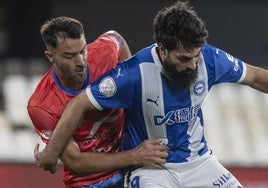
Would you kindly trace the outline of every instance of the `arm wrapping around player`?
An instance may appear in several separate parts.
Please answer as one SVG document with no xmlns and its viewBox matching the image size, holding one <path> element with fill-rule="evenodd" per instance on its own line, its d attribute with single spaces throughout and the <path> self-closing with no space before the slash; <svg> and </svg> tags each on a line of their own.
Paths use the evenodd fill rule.
<svg viewBox="0 0 268 188">
<path fill-rule="evenodd" d="M 137 164 L 156 168 L 160 168 L 159 164 L 163 164 L 167 155 L 166 151 L 168 148 L 164 145 L 160 145 L 162 139 L 145 141 L 137 147 L 132 150 L 116 153 L 105 153 L 75 152 L 78 154 L 71 157 L 65 156 L 66 153 L 72 153 L 67 150 L 77 150 L 77 146 L 71 145 L 67 145 L 69 141 L 79 125 L 86 111 L 92 111 L 96 110 L 88 98 L 85 90 L 70 101 L 63 112 L 61 117 L 56 126 L 45 148 L 42 152 L 38 152 L 38 145 L 35 149 L 35 156 L 38 166 L 53 173 L 57 170 L 55 167 L 57 160 L 62 152 L 62 159 L 64 164 L 68 166 L 74 171 L 78 173 L 106 171 L 107 170 L 116 169 L 130 165 Z"/>
<path fill-rule="evenodd" d="M 85 91 L 73 98 L 68 104 L 63 112 L 61 117 L 52 133 L 46 146 L 43 150 L 39 152 L 39 144 L 36 145 L 34 151 L 34 156 L 36 160 L 37 165 L 47 171 L 49 171 L 52 173 L 56 172 L 56 167 L 57 161 L 61 152 L 62 152 L 76 130 L 80 123 L 83 118 L 84 114 L 86 110 L 86 106 L 89 104 L 89 100 L 87 99 Z"/>
<path fill-rule="evenodd" d="M 72 138 L 66 146 L 60 156 L 60 158 L 64 165 L 74 172 L 74 173 L 81 174 L 97 173 L 100 172 L 113 170 L 125 167 L 131 165 L 141 165 L 154 168 L 160 168 L 159 164 L 164 164 L 167 155 L 166 150 L 168 146 L 160 145 L 161 139 L 155 140 L 146 140 L 136 148 L 125 152 L 115 153 L 81 152 L 76 142 Z M 36 130 L 40 135 L 43 141 L 47 143 L 49 138 L 49 133 L 51 133 L 57 121 L 48 113 L 40 108 L 33 107 L 29 109 L 29 113 L 36 127 Z M 47 131 L 50 130 L 50 131 L 43 135 L 43 130 Z"/>
<path fill-rule="evenodd" d="M 151 139 L 145 141 L 135 148 L 131 150 L 115 153 L 109 153 L 87 152 L 80 152 L 78 147 L 74 141 L 70 141 L 68 145 L 65 148 L 60 157 L 63 163 L 70 169 L 75 173 L 80 174 L 96 173 L 118 169 L 126 167 L 132 165 L 140 165 L 149 167 L 154 168 L 163 168 L 161 167 L 166 161 L 167 154 L 166 150 L 169 148 L 167 146 L 160 144 L 162 140 L 160 139 Z"/>
</svg>

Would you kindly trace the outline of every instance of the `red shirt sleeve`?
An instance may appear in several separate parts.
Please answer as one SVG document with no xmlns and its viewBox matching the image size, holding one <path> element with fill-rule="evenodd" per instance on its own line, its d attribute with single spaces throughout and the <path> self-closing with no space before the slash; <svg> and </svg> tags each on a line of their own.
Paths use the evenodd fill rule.
<svg viewBox="0 0 268 188">
<path fill-rule="evenodd" d="M 50 136 L 56 124 L 57 120 L 58 119 L 53 118 L 49 113 L 42 109 L 37 107 L 28 107 L 28 112 L 34 126 L 36 132 L 40 135 L 42 140 L 46 143 L 47 143 Z"/>
<path fill-rule="evenodd" d="M 108 41 L 106 42 L 110 43 L 111 47 L 115 49 L 119 57 L 120 49 L 122 47 L 123 43 L 122 38 L 119 36 L 113 33 L 107 32 L 103 34 L 97 38 L 97 41 Z"/>
<path fill-rule="evenodd" d="M 99 76 L 108 71 L 112 68 L 116 66 L 119 60 L 121 43 L 121 38 L 118 36 L 112 33 L 105 33 L 97 38 L 94 42 L 89 44 L 87 48 L 88 48 L 88 58 L 90 74 L 90 83 L 93 83 Z"/>
</svg>

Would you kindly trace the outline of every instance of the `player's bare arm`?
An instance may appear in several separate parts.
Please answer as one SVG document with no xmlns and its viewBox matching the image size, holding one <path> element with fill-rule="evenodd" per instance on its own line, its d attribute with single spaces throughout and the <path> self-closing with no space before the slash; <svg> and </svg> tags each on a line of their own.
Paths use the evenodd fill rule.
<svg viewBox="0 0 268 188">
<path fill-rule="evenodd" d="M 258 90 L 263 92 L 268 93 L 268 71 L 259 67 L 251 66 L 253 65 L 246 64 L 247 68 L 247 71 L 245 79 L 240 83 L 246 85 L 247 85 Z"/>
<path fill-rule="evenodd" d="M 162 139 L 149 139 L 151 140 L 146 140 L 136 147 L 136 148 L 122 152 L 116 153 L 106 153 L 84 152 L 80 152 L 78 147 L 74 140 L 71 140 L 64 149 L 60 156 L 60 158 L 65 165 L 75 173 L 83 174 L 86 173 L 95 173 L 117 169 L 126 167 L 132 165 L 139 165 L 154 168 L 162 168 L 162 166 L 166 161 L 168 146 L 161 144 Z M 52 173 L 56 172 L 56 163 L 52 164 L 47 159 L 46 152 L 39 152 L 39 145 L 37 145 L 35 149 L 35 157 L 37 161 L 39 167 L 43 168 L 43 169 Z"/>
<path fill-rule="evenodd" d="M 57 160 L 60 154 L 63 150 L 74 133 L 84 115 L 85 111 L 92 111 L 96 110 L 95 108 L 88 99 L 84 90 L 83 92 L 70 101 L 70 102 L 65 109 L 62 116 L 52 134 L 47 145 L 43 151 L 39 152 L 38 148 L 40 147 L 36 146 L 34 153 L 37 165 L 45 170 L 55 173 Z M 79 161 L 74 168 L 74 171 L 84 172 L 88 172 L 87 166 L 83 167 L 86 169 L 80 169 L 82 161 L 87 160 L 91 160 L 87 162 L 84 162 L 90 165 L 94 164 L 97 161 L 102 161 L 102 167 L 100 163 L 97 170 L 98 171 L 102 171 L 107 170 L 108 166 L 110 166 L 110 170 L 114 168 L 123 167 L 134 164 L 138 164 L 151 167 L 158 168 L 161 166 L 158 164 L 163 164 L 167 155 L 166 151 L 164 151 L 168 148 L 164 145 L 160 145 L 161 139 L 154 141 L 146 141 L 133 150 L 115 154 L 109 154 L 109 157 L 105 154 L 82 153 L 78 158 L 72 158 L 76 161 Z M 67 150 L 72 150 L 76 148 L 71 145 L 66 147 Z M 70 164 L 70 162 L 64 160 L 68 160 L 64 157 L 63 162 Z M 103 160 L 107 161 L 106 164 Z M 67 152 L 71 154 L 71 151 Z M 98 164 L 95 164 L 95 168 Z M 93 171 L 97 169 L 91 169 Z M 92 168 L 92 166 L 88 167 Z"/>
<path fill-rule="evenodd" d="M 62 114 L 62 118 L 58 122 L 58 123 L 53 132 L 44 150 L 40 152 L 35 147 L 35 157 L 37 165 L 44 169 L 44 170 L 48 170 L 52 172 L 55 171 L 55 166 L 59 157 L 60 153 L 61 153 L 76 130 L 84 116 L 85 110 L 95 110 L 95 107 L 91 104 L 86 95 L 86 91 L 83 91 L 69 102 Z"/>
<path fill-rule="evenodd" d="M 113 170 L 126 167 L 132 165 L 140 165 L 153 168 L 162 168 L 161 166 L 166 162 L 167 152 L 168 147 L 164 145 L 160 145 L 162 139 L 151 139 L 145 141 L 135 148 L 134 149 L 116 153 L 109 153 L 87 152 L 80 152 L 79 148 L 74 141 L 69 142 L 62 153 L 60 158 L 65 165 L 75 173 L 80 174 L 96 173 L 106 171 Z"/>
</svg>

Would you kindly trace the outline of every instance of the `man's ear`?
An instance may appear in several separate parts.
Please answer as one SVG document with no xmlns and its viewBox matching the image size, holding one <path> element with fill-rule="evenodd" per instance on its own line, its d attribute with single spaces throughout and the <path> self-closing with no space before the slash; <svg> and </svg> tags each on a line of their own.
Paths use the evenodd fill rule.
<svg viewBox="0 0 268 188">
<path fill-rule="evenodd" d="M 53 56 L 51 52 L 47 50 L 45 52 L 45 56 L 48 58 L 51 63 L 53 63 Z"/>
<path fill-rule="evenodd" d="M 158 43 L 159 52 L 164 55 L 168 54 L 167 53 L 167 51 L 161 43 L 159 45 Z"/>
</svg>

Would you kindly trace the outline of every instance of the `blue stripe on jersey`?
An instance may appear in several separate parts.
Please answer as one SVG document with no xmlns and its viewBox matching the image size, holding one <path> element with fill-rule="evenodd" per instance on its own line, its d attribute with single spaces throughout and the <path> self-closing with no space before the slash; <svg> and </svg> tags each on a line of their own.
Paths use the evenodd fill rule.
<svg viewBox="0 0 268 188">
<path fill-rule="evenodd" d="M 138 52 L 135 56 L 120 64 L 110 72 L 106 74 L 88 89 L 88 96 L 91 101 L 94 101 L 95 106 L 99 106 L 102 108 L 116 108 L 121 107 L 125 108 L 126 116 L 126 125 L 127 127 L 123 149 L 130 149 L 135 147 L 144 140 L 150 138 L 167 138 L 169 148 L 167 162 L 179 163 L 193 160 L 208 151 L 206 140 L 204 134 L 204 122 L 201 107 L 201 105 L 211 87 L 216 84 L 223 82 L 238 82 L 243 76 L 245 71 L 243 67 L 244 63 L 221 50 L 209 45 L 204 45 L 198 65 L 198 78 L 189 88 L 183 90 L 178 88 L 169 80 L 164 75 L 162 71 L 162 66 L 155 50 L 156 45 L 152 45 Z M 113 80 L 104 86 L 101 83 L 109 77 Z M 113 93 L 112 97 L 107 94 Z"/>
</svg>

